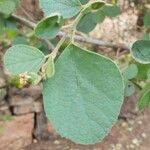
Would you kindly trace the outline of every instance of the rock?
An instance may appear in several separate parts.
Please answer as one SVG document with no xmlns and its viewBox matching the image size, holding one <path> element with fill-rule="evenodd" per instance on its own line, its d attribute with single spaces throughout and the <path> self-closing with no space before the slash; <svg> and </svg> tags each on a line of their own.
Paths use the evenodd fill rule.
<svg viewBox="0 0 150 150">
<path fill-rule="evenodd" d="M 35 100 L 39 98 L 40 96 L 41 98 L 42 92 L 42 87 L 39 85 L 35 86 L 30 86 L 29 88 L 25 88 L 21 90 L 21 94 L 23 95 L 24 94 L 29 94 L 29 96 L 30 96 Z"/>
<path fill-rule="evenodd" d="M 42 86 L 40 85 L 36 85 L 38 86 L 31 86 L 26 88 L 20 89 L 13 87 L 10 88 L 10 95 L 19 95 L 23 97 L 27 97 L 27 96 L 31 97 L 35 100 L 39 98 L 40 96 L 41 98 L 42 92 Z"/>
<path fill-rule="evenodd" d="M 0 110 L 0 115 L 7 115 L 11 114 L 9 107 L 9 106 L 5 100 L 3 100 L 1 101 Z"/>
<path fill-rule="evenodd" d="M 4 99 L 0 101 L 0 107 L 4 105 L 6 102 L 6 100 Z"/>
<path fill-rule="evenodd" d="M 6 82 L 4 78 L 0 77 L 0 88 L 2 88 L 6 86 Z"/>
<path fill-rule="evenodd" d="M 29 114 L 27 115 L 16 117 L 12 120 L 11 121 L 1 122 L 4 126 L 0 131 L 0 150 L 20 150 L 27 146 L 31 144 L 33 139 L 32 135 L 34 126 L 34 114 Z"/>
<path fill-rule="evenodd" d="M 9 105 L 12 106 L 18 106 L 29 105 L 33 105 L 34 100 L 33 99 L 32 97 L 26 96 L 25 97 L 18 95 L 14 95 L 10 97 L 9 100 Z"/>
<path fill-rule="evenodd" d="M 5 88 L 1 88 L 3 89 L 0 89 L 0 101 L 4 99 L 7 94 L 7 92 Z"/>
<path fill-rule="evenodd" d="M 33 113 L 34 111 L 34 104 L 26 104 L 28 105 L 14 106 L 13 109 L 13 113 L 16 115 L 21 115 L 29 113 Z"/>
</svg>

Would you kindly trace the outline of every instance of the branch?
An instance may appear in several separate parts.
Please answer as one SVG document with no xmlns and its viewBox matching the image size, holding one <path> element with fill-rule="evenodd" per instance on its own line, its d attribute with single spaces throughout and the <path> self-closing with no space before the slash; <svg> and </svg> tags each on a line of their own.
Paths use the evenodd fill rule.
<svg viewBox="0 0 150 150">
<path fill-rule="evenodd" d="M 108 47 L 116 49 L 120 49 L 129 51 L 130 50 L 130 46 L 129 45 L 121 44 L 117 44 L 107 41 L 100 40 L 92 38 L 87 36 L 75 35 L 74 38 L 76 41 L 85 42 L 93 45 L 98 46 Z M 32 22 L 14 14 L 12 14 L 12 17 L 22 24 L 23 24 L 32 29 L 34 29 L 36 25 L 36 24 Z M 47 40 L 42 39 L 46 42 L 44 43 L 47 43 L 51 49 L 54 49 L 54 45 L 53 47 L 50 42 Z M 61 30 L 58 34 L 58 36 L 63 37 L 66 33 L 62 31 Z M 72 35 L 67 35 L 67 38 L 70 38 L 71 36 Z"/>
</svg>

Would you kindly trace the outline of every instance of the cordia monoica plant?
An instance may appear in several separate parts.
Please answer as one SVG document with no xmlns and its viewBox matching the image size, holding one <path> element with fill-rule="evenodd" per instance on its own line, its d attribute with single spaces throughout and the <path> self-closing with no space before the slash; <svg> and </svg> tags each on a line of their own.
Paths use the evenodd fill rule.
<svg viewBox="0 0 150 150">
<path fill-rule="evenodd" d="M 50 54 L 46 55 L 41 51 L 35 47 L 21 44 L 10 47 L 7 51 L 4 57 L 4 63 L 5 67 L 11 74 L 19 76 L 22 80 L 22 84 L 26 84 L 29 79 L 32 84 L 37 84 L 42 81 L 43 85 L 43 94 L 45 111 L 48 118 L 62 137 L 65 137 L 77 143 L 84 144 L 93 144 L 102 140 L 108 133 L 117 120 L 123 101 L 125 88 L 130 94 L 132 89 L 129 89 L 132 80 L 137 76 L 138 68 L 136 64 L 130 64 L 128 68 L 124 71 L 123 76 L 119 68 L 115 62 L 109 58 L 81 47 L 79 43 L 75 42 L 75 35 L 77 31 L 88 33 L 95 28 L 96 24 L 103 21 L 106 16 L 116 16 L 120 11 L 119 7 L 115 4 L 111 5 L 101 0 L 95 0 L 91 1 L 87 0 L 39 0 L 40 6 L 44 13 L 44 18 L 34 26 L 34 35 L 41 39 L 43 39 L 47 41 L 55 39 L 58 34 L 65 29 L 65 33 Z M 150 63 L 150 41 L 138 41 L 133 45 L 131 53 L 134 58 L 141 63 L 146 64 Z M 1 13 L 7 15 L 12 13 L 16 5 L 17 1 L 15 3 L 10 0 L 1 0 L 0 7 Z M 59 53 L 59 49 L 69 36 L 68 44 L 63 52 Z M 10 9 L 6 12 L 5 7 L 6 1 L 10 3 L 9 5 Z M 143 94 L 142 99 L 149 96 L 149 95 Z M 145 93 L 150 93 L 149 86 Z M 142 101 L 142 107 L 143 105 L 143 99 Z"/>
</svg>

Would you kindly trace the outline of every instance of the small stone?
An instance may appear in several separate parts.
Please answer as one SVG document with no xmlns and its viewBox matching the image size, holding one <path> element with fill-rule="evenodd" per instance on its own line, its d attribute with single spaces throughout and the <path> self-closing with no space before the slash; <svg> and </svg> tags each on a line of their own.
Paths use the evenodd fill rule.
<svg viewBox="0 0 150 150">
<path fill-rule="evenodd" d="M 60 143 L 57 139 L 56 141 L 55 139 L 54 144 L 59 145 Z"/>
<path fill-rule="evenodd" d="M 14 117 L 14 119 L 10 121 L 4 122 L 5 127 L 1 130 L 0 135 L 0 149 L 3 150 L 20 150 L 27 146 L 31 144 L 33 139 L 32 136 L 34 125 L 34 114 L 30 114 L 26 115 L 17 117 Z"/>
<path fill-rule="evenodd" d="M 133 127 L 129 127 L 127 130 L 131 132 L 133 131 Z"/>
<path fill-rule="evenodd" d="M 132 150 L 133 148 L 134 150 L 135 146 L 131 144 L 129 146 Z"/>
<path fill-rule="evenodd" d="M 121 125 L 123 126 L 121 127 L 128 128 L 128 123 L 127 122 L 123 122 Z"/>
<path fill-rule="evenodd" d="M 0 101 L 4 99 L 7 94 L 7 92 L 5 88 L 1 88 L 3 89 L 0 89 Z"/>
<path fill-rule="evenodd" d="M 137 146 L 141 145 L 140 144 L 140 141 L 139 140 L 135 138 L 135 139 L 132 140 L 132 143 Z"/>
<path fill-rule="evenodd" d="M 147 137 L 146 133 L 142 133 L 142 137 L 144 138 L 148 138 Z"/>
<path fill-rule="evenodd" d="M 141 119 L 140 121 L 139 119 L 138 124 L 140 124 L 141 126 L 142 122 Z"/>
<path fill-rule="evenodd" d="M 134 125 L 135 121 L 134 120 L 130 120 L 128 121 L 130 125 Z"/>
<path fill-rule="evenodd" d="M 122 149 L 122 145 L 118 143 L 116 145 L 116 149 L 114 150 L 121 150 Z"/>
<path fill-rule="evenodd" d="M 13 107 L 13 113 L 16 115 L 21 115 L 34 112 L 34 105 L 32 104 L 33 105 L 29 104 L 27 105 L 17 106 Z"/>
<path fill-rule="evenodd" d="M 33 143 L 37 143 L 37 140 L 35 139 L 34 138 Z"/>
</svg>

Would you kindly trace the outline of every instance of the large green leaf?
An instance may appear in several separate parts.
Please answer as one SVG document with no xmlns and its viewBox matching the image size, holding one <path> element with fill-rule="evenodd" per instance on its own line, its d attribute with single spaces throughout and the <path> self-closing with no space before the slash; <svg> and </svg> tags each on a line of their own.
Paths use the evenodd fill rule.
<svg viewBox="0 0 150 150">
<path fill-rule="evenodd" d="M 64 17 L 65 18 L 69 18 L 74 16 L 81 10 L 81 6 L 82 6 L 79 0 L 40 0 L 40 5 L 42 9 L 44 12 L 45 16 L 48 16 L 52 14 L 53 13 L 58 13 Z"/>
<path fill-rule="evenodd" d="M 141 94 L 138 104 L 139 109 L 142 110 L 150 105 L 150 84 L 146 85 L 144 89 L 141 91 Z"/>
<path fill-rule="evenodd" d="M 150 64 L 150 41 L 148 40 L 138 40 L 140 41 L 136 41 L 133 45 L 131 51 L 131 53 L 134 59 L 139 62 L 143 64 Z"/>
<path fill-rule="evenodd" d="M 123 102 L 124 88 L 123 84 L 122 77 L 117 66 L 109 59 L 105 57 L 89 51 L 80 48 L 72 44 L 67 47 L 59 58 L 56 62 L 55 67 L 55 75 L 51 78 L 47 79 L 44 84 L 43 94 L 44 98 L 44 105 L 46 112 L 47 116 L 52 122 L 61 136 L 68 138 L 77 143 L 86 144 L 92 144 L 97 142 L 103 139 L 108 133 L 113 125 L 117 120 L 120 110 L 121 106 Z"/>
<path fill-rule="evenodd" d="M 43 53 L 39 50 L 37 48 L 25 45 L 17 45 L 8 49 L 5 55 L 4 60 L 5 67 L 12 73 L 14 74 L 18 74 L 26 72 L 33 72 L 37 73 L 41 67 L 45 60 L 45 57 Z"/>
<path fill-rule="evenodd" d="M 12 13 L 14 10 L 16 5 L 14 4 L 16 3 L 11 0 L 0 0 L 0 13 L 3 13 L 4 15 L 8 15 Z"/>
<path fill-rule="evenodd" d="M 62 23 L 62 17 L 58 15 L 53 15 L 51 16 L 50 16 L 46 18 L 45 18 L 39 22 L 35 28 L 35 35 L 41 38 L 50 39 L 51 39 L 55 38 L 61 27 Z"/>
</svg>

